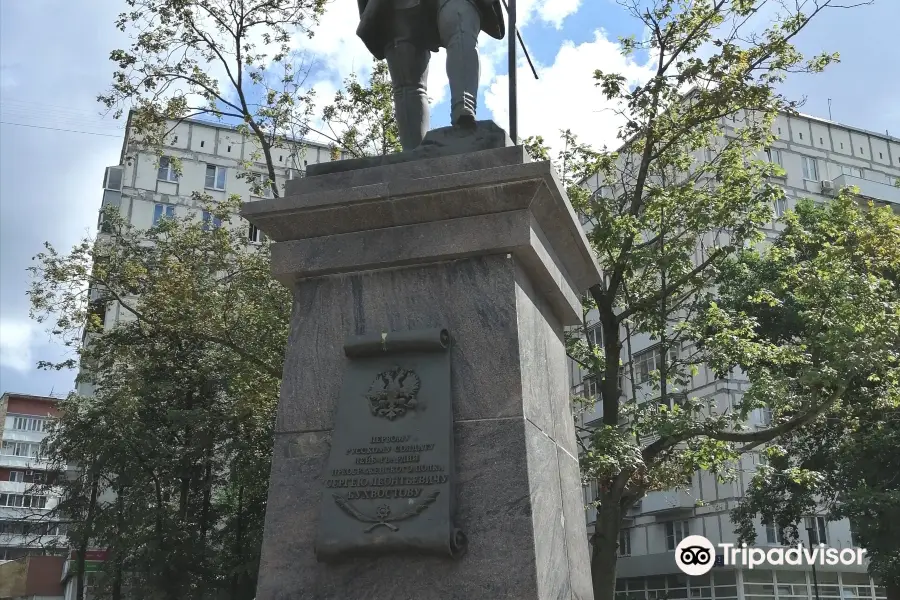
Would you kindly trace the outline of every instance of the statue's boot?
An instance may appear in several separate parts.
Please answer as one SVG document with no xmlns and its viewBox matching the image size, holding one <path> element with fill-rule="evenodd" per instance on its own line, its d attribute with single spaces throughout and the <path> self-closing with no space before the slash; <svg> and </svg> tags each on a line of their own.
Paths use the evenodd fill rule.
<svg viewBox="0 0 900 600">
<path fill-rule="evenodd" d="M 448 53 L 446 66 L 451 95 L 451 124 L 466 130 L 474 129 L 475 123 L 480 66 L 477 48 L 477 38 L 481 27 L 479 10 L 471 0 L 441 0 L 438 16 L 438 26 L 442 44 Z"/>
<path fill-rule="evenodd" d="M 420 49 L 410 42 L 400 41 L 389 46 L 385 52 L 392 84 L 395 113 L 399 136 L 403 150 L 412 150 L 419 146 L 429 128 L 429 114 L 427 94 L 427 76 L 430 53 L 427 49 Z"/>
</svg>

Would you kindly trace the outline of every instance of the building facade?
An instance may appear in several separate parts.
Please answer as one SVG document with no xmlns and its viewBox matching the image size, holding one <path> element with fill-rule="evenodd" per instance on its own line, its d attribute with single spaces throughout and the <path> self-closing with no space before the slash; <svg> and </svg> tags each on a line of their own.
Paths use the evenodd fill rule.
<svg viewBox="0 0 900 600">
<path fill-rule="evenodd" d="M 106 168 L 103 179 L 103 194 L 97 228 L 102 232 L 103 209 L 115 208 L 130 225 L 137 229 L 148 229 L 164 218 L 193 216 L 212 227 L 219 226 L 218 220 L 204 210 L 194 193 L 207 194 L 215 202 L 221 202 L 235 193 L 245 202 L 272 197 L 269 187 L 255 195 L 246 177 L 247 173 L 264 174 L 268 171 L 261 147 L 256 137 L 243 135 L 229 125 L 190 119 L 172 123 L 160 157 L 135 142 L 129 115 L 119 164 Z M 287 142 L 271 149 L 276 182 L 279 192 L 283 195 L 286 181 L 304 176 L 307 165 L 330 161 L 336 157 L 328 146 L 301 140 Z M 105 328 L 130 318 L 130 314 L 118 303 L 98 304 L 91 309 L 102 318 Z M 243 228 L 250 242 L 263 242 L 263 234 L 244 219 L 239 219 L 231 226 Z M 88 383 L 79 383 L 78 394 L 91 396 L 92 388 Z M 98 298 L 100 292 L 91 291 L 92 299 Z M 180 173 L 176 172 L 175 158 L 180 165 Z"/>
<path fill-rule="evenodd" d="M 619 542 L 617 596 L 622 600 L 656 600 L 662 598 L 689 598 L 699 600 L 788 600 L 845 598 L 876 599 L 886 597 L 885 590 L 869 578 L 864 567 L 840 567 L 818 566 L 815 578 L 809 567 L 743 570 L 719 565 L 703 577 L 687 577 L 676 566 L 674 549 L 688 535 L 703 535 L 714 544 L 738 541 L 728 514 L 737 506 L 763 455 L 754 453 L 743 456 L 734 481 L 722 484 L 712 473 L 696 472 L 690 489 L 651 492 L 629 511 Z M 776 221 L 802 197 L 825 202 L 845 186 L 858 186 L 860 201 L 891 206 L 900 213 L 900 188 L 894 185 L 900 177 L 900 139 L 884 134 L 878 134 L 805 115 L 780 115 L 773 125 L 774 141 L 763 157 L 782 166 L 786 175 L 778 179 L 785 191 L 785 201 L 772 208 L 776 218 L 765 231 L 771 240 L 784 226 Z M 652 390 L 651 373 L 659 368 L 660 350 L 656 341 L 640 335 L 631 337 L 631 355 L 623 348 L 623 395 L 651 402 L 657 393 Z M 678 390 L 692 397 L 715 400 L 721 409 L 735 404 L 749 384 L 738 375 L 728 379 L 716 379 L 709 368 L 701 367 L 686 389 Z M 799 527 L 802 541 L 808 544 L 811 528 L 814 540 L 841 549 L 855 546 L 849 521 L 827 522 L 822 515 L 809 515 Z M 572 395 L 596 396 L 596 383 L 572 362 L 571 367 Z M 757 521 L 757 546 L 781 546 L 779 533 Z M 601 421 L 603 409 L 599 407 L 579 417 L 586 428 Z M 759 410 L 753 415 L 751 425 L 766 427 L 771 417 Z M 741 114 L 722 122 L 726 135 L 740 126 Z M 587 510 L 588 534 L 592 534 L 596 510 Z M 596 487 L 585 487 L 586 504 L 596 498 Z M 672 359 L 691 348 L 670 348 Z M 597 180 L 587 184 L 596 190 Z M 591 329 L 598 343 L 601 337 Z"/>
<path fill-rule="evenodd" d="M 58 398 L 10 393 L 4 393 L 0 399 L 0 488 L 0 562 L 12 560 L 27 556 L 65 553 L 65 526 L 53 512 L 59 497 L 53 496 L 48 463 L 41 457 L 41 444 L 58 412 Z"/>
</svg>

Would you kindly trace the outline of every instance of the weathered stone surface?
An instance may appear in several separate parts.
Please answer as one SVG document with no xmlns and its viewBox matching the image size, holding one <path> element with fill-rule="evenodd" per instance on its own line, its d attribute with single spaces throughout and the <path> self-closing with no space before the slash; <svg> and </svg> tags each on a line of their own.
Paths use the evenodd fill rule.
<svg viewBox="0 0 900 600">
<path fill-rule="evenodd" d="M 363 167 L 327 174 L 317 174 L 291 180 L 286 183 L 286 196 L 295 196 L 338 189 L 345 189 L 404 179 L 418 179 L 456 173 L 467 172 L 525 163 L 530 161 L 522 146 L 510 146 L 505 148 L 410 161 L 387 165 L 371 167 Z"/>
<path fill-rule="evenodd" d="M 285 241 L 468 217 L 512 210 L 529 210 L 577 289 L 585 289 L 599 281 L 599 269 L 577 217 L 566 199 L 552 166 L 545 162 L 524 163 L 430 176 L 391 178 L 381 182 L 342 189 L 319 191 L 249 203 L 243 207 L 242 214 L 275 241 Z"/>
<path fill-rule="evenodd" d="M 561 325 L 554 317 L 546 298 L 537 292 L 530 279 L 524 271 L 516 270 L 516 313 L 517 317 L 520 360 L 525 367 L 521 368 L 523 414 L 548 437 L 571 453 L 577 455 L 573 416 L 570 406 L 564 342 Z"/>
<path fill-rule="evenodd" d="M 521 418 L 458 422 L 455 427 L 458 479 L 458 519 L 470 533 L 468 551 L 459 561 L 428 557 L 386 556 L 378 558 L 359 558 L 348 564 L 324 565 L 315 561 L 314 545 L 319 495 L 319 485 L 328 451 L 326 434 L 318 433 L 276 435 L 276 451 L 266 515 L 266 535 L 262 553 L 257 600 L 489 600 L 516 600 L 547 598 L 538 594 L 537 572 L 533 548 L 535 543 L 529 488 L 528 463 L 520 458 L 526 453 L 525 420 Z"/>
<path fill-rule="evenodd" d="M 334 409 L 346 360 L 341 349 L 345 336 L 374 332 L 424 329 L 446 326 L 453 338 L 451 349 L 451 385 L 454 390 L 454 420 L 489 419 L 522 415 L 516 317 L 514 260 L 501 254 L 415 268 L 387 270 L 310 280 L 297 284 L 276 427 L 278 431 L 307 431 L 332 429 Z"/>
<path fill-rule="evenodd" d="M 379 156 L 352 159 L 307 165 L 307 176 L 311 177 L 410 162 L 449 156 L 471 154 L 481 151 L 502 148 L 513 145 L 506 131 L 490 120 L 476 121 L 475 131 L 465 131 L 451 126 L 433 129 L 427 132 L 420 146 L 413 150 Z"/>
<path fill-rule="evenodd" d="M 580 471 L 576 455 L 571 454 L 561 447 L 557 446 L 558 465 L 562 496 L 562 506 L 566 538 L 566 545 L 572 594 L 571 600 L 594 600 L 591 576 L 589 547 L 585 542 L 587 533 L 585 524 L 586 518 Z"/>
<path fill-rule="evenodd" d="M 526 419 L 525 431 L 531 510 L 534 534 L 534 547 L 537 576 L 537 599 L 546 600 L 571 597 L 571 591 L 561 493 L 561 485 L 557 463 L 557 444 L 532 423 Z"/>
<path fill-rule="evenodd" d="M 296 196 L 253 203 L 244 211 L 248 219 L 274 238 L 273 271 L 294 290 L 294 305 L 276 426 L 276 446 L 257 599 L 364 600 L 591 600 L 587 544 L 563 342 L 563 326 L 581 319 L 577 293 L 600 281 L 600 274 L 578 222 L 548 163 L 528 163 L 520 149 L 503 148 L 430 160 L 430 171 L 413 162 L 320 176 Z M 456 523 L 468 536 L 468 552 L 459 559 L 395 555 L 354 559 L 346 564 L 317 563 L 314 545 L 318 525 L 321 482 L 347 359 L 342 350 L 346 336 L 446 327 L 451 334 L 450 377 L 457 476 Z M 336 177 L 354 184 L 341 189 Z"/>
<path fill-rule="evenodd" d="M 272 270 L 274 277 L 289 287 L 299 280 L 313 277 L 462 259 L 472 256 L 494 254 L 512 254 L 519 260 L 562 323 L 569 325 L 581 323 L 582 315 L 580 300 L 572 285 L 570 276 L 551 249 L 539 226 L 528 211 L 518 210 L 456 219 L 283 242 L 272 246 Z"/>
</svg>

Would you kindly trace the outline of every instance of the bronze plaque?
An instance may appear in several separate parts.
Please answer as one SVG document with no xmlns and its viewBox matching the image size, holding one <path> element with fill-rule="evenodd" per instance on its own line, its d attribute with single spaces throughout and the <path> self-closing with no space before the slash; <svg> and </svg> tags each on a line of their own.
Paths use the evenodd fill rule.
<svg viewBox="0 0 900 600">
<path fill-rule="evenodd" d="M 345 354 L 351 359 L 344 375 L 341 396 L 338 403 L 330 453 L 323 482 L 316 552 L 319 561 L 334 561 L 355 555 L 394 552 L 432 553 L 458 558 L 465 550 L 466 536 L 453 525 L 455 507 L 454 482 L 453 422 L 450 387 L 450 336 L 445 328 L 352 337 L 345 343 Z"/>
</svg>

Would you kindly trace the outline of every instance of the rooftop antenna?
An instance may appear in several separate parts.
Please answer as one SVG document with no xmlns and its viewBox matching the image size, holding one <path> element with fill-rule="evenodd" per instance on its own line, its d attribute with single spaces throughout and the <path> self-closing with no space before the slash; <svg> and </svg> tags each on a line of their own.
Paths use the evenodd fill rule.
<svg viewBox="0 0 900 600">
<path fill-rule="evenodd" d="M 832 99 L 830 98 L 828 98 L 828 104 L 829 120 L 833 120 L 832 117 L 832 112 L 831 108 L 832 104 Z"/>
</svg>

